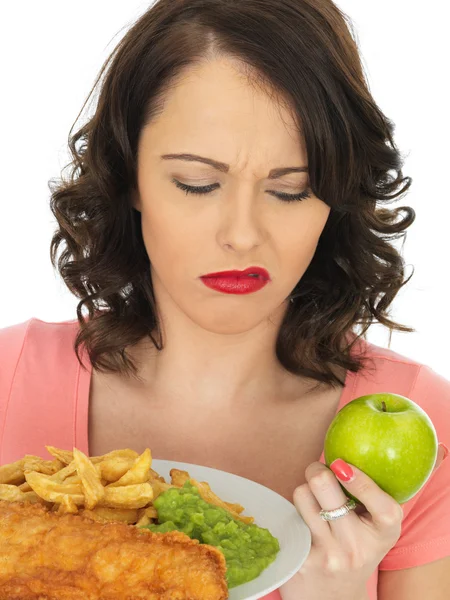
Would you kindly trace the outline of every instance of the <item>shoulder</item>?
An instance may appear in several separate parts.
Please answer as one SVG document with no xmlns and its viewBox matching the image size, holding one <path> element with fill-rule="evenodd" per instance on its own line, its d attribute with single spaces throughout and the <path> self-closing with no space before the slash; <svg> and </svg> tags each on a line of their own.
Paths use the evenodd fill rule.
<svg viewBox="0 0 450 600">
<path fill-rule="evenodd" d="M 79 324 L 77 320 L 70 320 L 59 322 L 50 322 L 44 321 L 35 317 L 31 317 L 30 319 L 1 328 L 0 329 L 0 341 L 10 341 L 18 337 L 23 339 L 31 333 L 34 336 L 45 336 L 56 332 L 69 331 L 72 329 L 78 329 Z"/>
<path fill-rule="evenodd" d="M 409 385 L 415 389 L 428 388 L 430 385 L 441 389 L 445 391 L 450 389 L 450 380 L 443 375 L 436 372 L 431 365 L 419 361 L 390 349 L 378 346 L 363 339 L 361 346 L 365 354 L 371 361 L 377 372 L 381 374 L 384 380 L 390 380 L 393 385 Z"/>
<path fill-rule="evenodd" d="M 375 363 L 379 369 L 384 364 L 393 368 L 402 365 L 412 371 L 423 366 L 423 363 L 386 347 L 379 346 L 361 337 L 356 340 L 352 353 L 363 355 Z M 349 341 L 354 339 L 356 336 L 352 335 L 347 338 Z"/>
<path fill-rule="evenodd" d="M 73 419 L 76 414 L 80 376 L 80 366 L 74 348 L 75 335 L 79 329 L 77 321 L 48 322 L 33 318 L 23 322 L 0 329 L 0 454 L 2 462 L 12 462 L 26 453 L 40 455 L 46 443 L 62 448 L 71 441 L 74 429 Z"/>
<path fill-rule="evenodd" d="M 77 320 L 58 322 L 47 322 L 33 317 L 23 322 L 0 328 L 0 397 L 5 396 L 19 367 L 27 373 L 37 371 L 44 372 L 47 366 L 51 371 L 55 366 L 62 365 L 65 358 L 72 362 L 74 357 L 73 346 L 79 325 Z"/>
<path fill-rule="evenodd" d="M 78 320 L 59 322 L 48 322 L 35 318 L 31 318 L 26 321 L 8 326 L 0 329 L 0 421 L 13 394 L 16 399 L 26 398 L 32 395 L 36 396 L 40 394 L 45 395 L 49 389 L 62 389 L 66 382 L 76 377 L 80 365 L 74 348 L 74 344 L 79 327 Z"/>
<path fill-rule="evenodd" d="M 415 402 L 426 411 L 436 426 L 441 430 L 443 440 L 446 444 L 450 439 L 450 380 L 443 375 L 437 372 L 429 365 L 392 350 L 375 345 L 365 340 L 358 340 L 363 354 L 369 360 L 367 368 L 363 368 L 355 379 L 355 388 L 352 398 L 357 397 L 366 393 L 394 393 L 406 396 Z"/>
<path fill-rule="evenodd" d="M 59 322 L 49 322 L 33 317 L 25 321 L 0 328 L 0 352 L 11 354 L 11 348 L 21 347 L 25 344 L 35 344 L 50 343 L 54 340 L 60 339 L 63 337 L 71 337 L 75 335 L 79 327 L 78 321 L 74 320 Z"/>
</svg>

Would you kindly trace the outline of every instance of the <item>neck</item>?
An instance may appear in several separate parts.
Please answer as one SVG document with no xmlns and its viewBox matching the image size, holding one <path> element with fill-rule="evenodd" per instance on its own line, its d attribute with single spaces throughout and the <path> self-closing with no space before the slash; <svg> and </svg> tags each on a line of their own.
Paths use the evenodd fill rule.
<svg viewBox="0 0 450 600">
<path fill-rule="evenodd" d="M 142 382 L 139 386 L 142 392 L 152 396 L 189 399 L 202 404 L 211 402 L 224 404 L 259 398 L 259 402 L 278 396 L 283 389 L 286 394 L 290 390 L 298 392 L 300 378 L 286 371 L 278 361 L 275 350 L 277 336 L 286 308 L 286 302 L 268 319 L 256 324 L 253 328 L 229 333 L 220 333 L 208 331 L 192 321 L 177 307 L 167 301 L 160 322 L 165 324 L 162 330 L 163 349 L 158 352 L 149 338 L 142 339 L 130 352 L 137 365 Z M 305 389 L 311 387 L 311 380 L 304 380 Z M 239 326 L 235 321 L 234 325 L 237 330 Z"/>
</svg>

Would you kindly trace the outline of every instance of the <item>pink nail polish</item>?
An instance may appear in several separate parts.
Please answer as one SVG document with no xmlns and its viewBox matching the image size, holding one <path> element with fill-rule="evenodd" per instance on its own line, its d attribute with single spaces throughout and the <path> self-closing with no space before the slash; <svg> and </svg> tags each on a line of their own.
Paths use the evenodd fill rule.
<svg viewBox="0 0 450 600">
<path fill-rule="evenodd" d="M 444 450 L 444 454 L 442 460 L 445 460 L 449 453 L 449 449 L 448 448 L 444 443 L 441 442 L 438 444 L 440 447 L 441 445 Z"/>
<path fill-rule="evenodd" d="M 344 482 L 349 482 L 354 478 L 354 474 L 353 470 L 346 462 L 341 459 L 337 459 L 331 463 L 330 468 L 334 473 L 338 479 Z"/>
</svg>

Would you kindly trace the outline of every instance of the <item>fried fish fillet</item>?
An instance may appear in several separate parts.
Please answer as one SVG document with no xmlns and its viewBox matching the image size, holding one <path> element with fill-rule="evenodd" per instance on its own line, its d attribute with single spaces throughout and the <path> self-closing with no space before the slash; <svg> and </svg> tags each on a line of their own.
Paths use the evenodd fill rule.
<svg viewBox="0 0 450 600">
<path fill-rule="evenodd" d="M 228 590 L 225 577 L 226 565 L 223 554 L 212 546 L 201 544 L 181 532 L 155 533 L 122 523 L 99 523 L 79 515 L 50 513 L 43 505 L 17 502 L 0 501 L 0 600 L 224 600 L 228 598 Z"/>
</svg>

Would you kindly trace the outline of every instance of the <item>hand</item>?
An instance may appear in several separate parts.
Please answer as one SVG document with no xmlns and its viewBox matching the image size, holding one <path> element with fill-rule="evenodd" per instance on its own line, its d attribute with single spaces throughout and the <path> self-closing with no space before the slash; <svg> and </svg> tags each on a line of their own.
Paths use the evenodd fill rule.
<svg viewBox="0 0 450 600">
<path fill-rule="evenodd" d="M 299 571 L 279 589 L 283 600 L 360 600 L 366 597 L 366 583 L 388 551 L 395 545 L 400 536 L 403 513 L 402 506 L 388 494 L 379 488 L 371 478 L 351 464 L 354 475 L 353 479 L 341 482 L 346 489 L 363 503 L 345 516 L 334 521 L 324 521 L 319 514 L 321 509 L 330 510 L 341 506 L 348 501 L 333 471 L 321 462 L 314 462 L 308 466 L 305 472 L 307 482 L 294 490 L 294 504 L 310 530 L 312 539 L 310 553 Z M 438 467 L 445 457 L 444 449 L 441 445 L 434 469 Z"/>
</svg>

